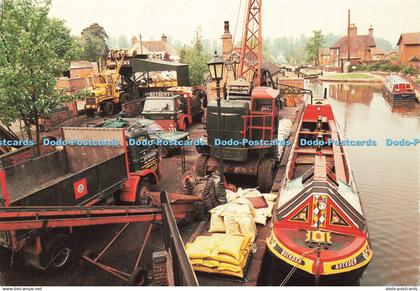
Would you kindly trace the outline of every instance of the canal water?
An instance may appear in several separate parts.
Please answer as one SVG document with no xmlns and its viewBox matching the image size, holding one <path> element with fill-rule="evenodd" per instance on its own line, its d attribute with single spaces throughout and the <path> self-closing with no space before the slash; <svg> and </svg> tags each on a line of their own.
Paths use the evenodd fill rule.
<svg viewBox="0 0 420 291">
<path fill-rule="evenodd" d="M 398 140 L 420 138 L 420 107 L 418 103 L 407 103 L 393 104 L 384 99 L 381 85 L 360 85 L 333 83 L 319 83 L 308 85 L 314 91 L 316 96 L 322 96 L 325 87 L 328 91 L 328 96 L 343 135 L 345 139 L 356 140 L 376 140 L 378 145 L 374 147 L 346 147 L 359 190 L 367 220 L 371 242 L 373 247 L 374 257 L 360 281 L 360 285 L 420 285 L 420 144 L 416 146 L 386 146 L 386 139 Z"/>
</svg>

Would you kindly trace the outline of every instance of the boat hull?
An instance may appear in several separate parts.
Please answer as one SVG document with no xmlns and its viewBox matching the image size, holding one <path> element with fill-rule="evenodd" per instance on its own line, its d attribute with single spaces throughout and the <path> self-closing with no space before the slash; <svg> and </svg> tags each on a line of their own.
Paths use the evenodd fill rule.
<svg viewBox="0 0 420 291">
<path fill-rule="evenodd" d="M 320 275 L 317 283 L 316 276 L 298 268 L 293 271 L 293 274 L 290 278 L 286 283 L 287 286 L 311 286 L 315 285 L 326 286 L 359 286 L 359 280 L 364 272 L 368 265 L 364 265 L 359 268 L 349 271 L 337 274 L 325 275 Z M 290 272 L 293 268 L 293 266 L 280 259 L 275 255 L 269 251 L 269 258 L 271 266 L 273 282 L 271 283 L 274 285 L 280 285 L 284 279 Z"/>
</svg>

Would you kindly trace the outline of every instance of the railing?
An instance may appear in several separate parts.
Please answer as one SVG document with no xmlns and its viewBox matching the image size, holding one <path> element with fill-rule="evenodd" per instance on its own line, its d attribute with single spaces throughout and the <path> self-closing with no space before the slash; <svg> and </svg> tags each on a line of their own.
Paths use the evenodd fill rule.
<svg viewBox="0 0 420 291">
<path fill-rule="evenodd" d="M 172 284 L 175 286 L 198 286 L 198 281 L 185 250 L 184 245 L 177 226 L 176 221 L 171 208 L 167 193 L 163 190 L 160 195 L 161 203 L 164 235 L 165 249 L 171 260 L 171 268 L 167 270 L 173 273 L 173 280 Z"/>
</svg>

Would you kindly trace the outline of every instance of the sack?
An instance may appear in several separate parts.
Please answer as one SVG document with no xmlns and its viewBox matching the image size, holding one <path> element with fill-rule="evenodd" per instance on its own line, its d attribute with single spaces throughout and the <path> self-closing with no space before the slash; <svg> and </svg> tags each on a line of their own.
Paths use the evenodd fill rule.
<svg viewBox="0 0 420 291">
<path fill-rule="evenodd" d="M 226 234 L 233 236 L 240 235 L 240 229 L 239 225 L 236 221 L 235 216 L 230 215 L 224 217 L 225 230 Z"/>
<path fill-rule="evenodd" d="M 257 230 L 254 218 L 249 216 L 247 217 L 238 217 L 237 219 L 240 229 L 240 231 L 242 235 L 251 237 L 251 241 L 253 242 L 254 241 L 257 234 Z"/>
<path fill-rule="evenodd" d="M 212 213 L 210 223 L 210 227 L 209 232 L 213 233 L 216 232 L 225 232 L 226 230 L 225 224 L 224 223 L 223 218 L 215 213 Z"/>
<path fill-rule="evenodd" d="M 217 249 L 219 254 L 225 254 L 230 256 L 238 260 L 240 259 L 242 247 L 244 243 L 244 236 L 236 236 L 226 235 L 225 239 L 222 245 L 220 245 Z"/>
<path fill-rule="evenodd" d="M 267 201 L 274 201 L 272 202 L 276 201 L 276 200 L 278 196 L 276 194 L 266 193 L 267 194 L 262 194 L 263 196 L 266 200 Z"/>
<path fill-rule="evenodd" d="M 254 219 L 255 223 L 260 224 L 265 226 L 266 225 L 267 217 L 265 216 L 260 216 L 262 215 L 258 216 L 258 214 Z"/>
<path fill-rule="evenodd" d="M 255 189 L 249 188 L 251 189 L 246 189 L 242 190 L 241 194 L 243 195 L 240 195 L 246 198 L 253 197 L 258 197 L 262 196 L 261 192 L 256 189 Z"/>
</svg>

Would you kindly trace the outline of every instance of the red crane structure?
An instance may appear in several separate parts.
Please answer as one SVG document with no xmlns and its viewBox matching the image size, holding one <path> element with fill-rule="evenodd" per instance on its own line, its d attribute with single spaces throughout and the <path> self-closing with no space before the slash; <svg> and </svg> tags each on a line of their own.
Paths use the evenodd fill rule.
<svg viewBox="0 0 420 291">
<path fill-rule="evenodd" d="M 260 86 L 261 78 L 262 52 L 262 9 L 261 11 L 262 0 L 249 0 L 248 5 L 242 42 L 239 70 L 239 77 L 243 78 L 252 82 L 254 82 L 253 87 Z"/>
</svg>

